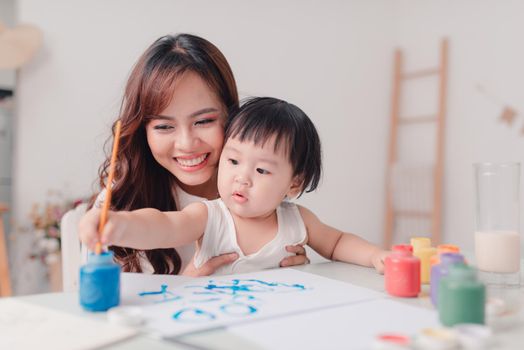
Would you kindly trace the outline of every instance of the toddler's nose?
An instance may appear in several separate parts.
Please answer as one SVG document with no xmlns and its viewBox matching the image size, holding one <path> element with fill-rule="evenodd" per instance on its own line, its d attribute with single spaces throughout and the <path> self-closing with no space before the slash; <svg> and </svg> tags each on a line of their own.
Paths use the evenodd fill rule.
<svg viewBox="0 0 524 350">
<path fill-rule="evenodd" d="M 240 175 L 235 178 L 236 183 L 237 183 L 244 186 L 250 186 L 251 184 L 250 180 L 245 176 Z"/>
</svg>

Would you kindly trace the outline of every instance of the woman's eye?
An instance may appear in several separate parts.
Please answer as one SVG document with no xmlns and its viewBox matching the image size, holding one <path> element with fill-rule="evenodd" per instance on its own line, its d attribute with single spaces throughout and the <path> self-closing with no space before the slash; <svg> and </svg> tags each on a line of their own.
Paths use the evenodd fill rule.
<svg viewBox="0 0 524 350">
<path fill-rule="evenodd" d="M 238 161 L 234 159 L 228 159 L 229 162 L 233 165 L 237 165 L 238 163 Z"/>
<path fill-rule="evenodd" d="M 165 124 L 159 124 L 161 125 L 156 125 L 152 128 L 155 130 L 168 130 L 173 129 L 173 126 Z"/>
<path fill-rule="evenodd" d="M 261 168 L 257 168 L 256 170 L 258 173 L 266 175 L 266 174 L 270 174 L 270 172 L 266 170 Z"/>
<path fill-rule="evenodd" d="M 209 119 L 205 119 L 199 120 L 195 122 L 195 125 L 204 125 L 212 123 L 216 121 L 218 119 L 210 118 Z"/>
</svg>

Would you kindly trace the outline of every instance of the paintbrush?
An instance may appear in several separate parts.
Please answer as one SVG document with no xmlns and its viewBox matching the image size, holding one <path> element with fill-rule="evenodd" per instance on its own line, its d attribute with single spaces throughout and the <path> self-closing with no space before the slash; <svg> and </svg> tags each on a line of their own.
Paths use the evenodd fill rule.
<svg viewBox="0 0 524 350">
<path fill-rule="evenodd" d="M 103 230 L 106 222 L 111 201 L 112 193 L 112 188 L 115 170 L 116 160 L 119 145 L 121 126 L 121 122 L 119 119 L 116 124 L 113 146 L 112 150 L 112 154 L 110 162 L 109 172 L 106 184 L 106 197 L 104 201 L 103 206 L 101 213 L 98 230 L 99 238 L 95 248 L 95 253 L 99 255 L 102 251 L 102 247 L 100 241 Z"/>
</svg>

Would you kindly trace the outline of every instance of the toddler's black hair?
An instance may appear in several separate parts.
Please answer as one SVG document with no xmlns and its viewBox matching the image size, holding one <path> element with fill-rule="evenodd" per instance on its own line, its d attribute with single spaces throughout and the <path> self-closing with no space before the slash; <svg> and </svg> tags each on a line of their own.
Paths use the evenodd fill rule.
<svg viewBox="0 0 524 350">
<path fill-rule="evenodd" d="M 305 113 L 298 107 L 285 101 L 269 97 L 254 97 L 244 101 L 241 107 L 231 112 L 226 124 L 225 139 L 236 138 L 242 142 L 251 141 L 258 145 L 263 146 L 271 137 L 275 135 L 275 153 L 283 146 L 293 169 L 293 176 L 299 178 L 302 182 L 302 187 L 299 197 L 305 192 L 310 192 L 316 189 L 320 181 L 322 170 L 322 159 L 320 138 L 313 123 Z"/>
</svg>

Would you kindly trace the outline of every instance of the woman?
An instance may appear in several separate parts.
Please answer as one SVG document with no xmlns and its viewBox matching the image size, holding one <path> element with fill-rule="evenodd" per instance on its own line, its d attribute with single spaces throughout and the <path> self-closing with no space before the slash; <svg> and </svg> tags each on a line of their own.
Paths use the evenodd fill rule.
<svg viewBox="0 0 524 350">
<path fill-rule="evenodd" d="M 119 118 L 122 122 L 119 153 L 117 159 L 111 206 L 112 210 L 130 210 L 149 207 L 165 211 L 179 210 L 192 202 L 218 198 L 216 180 L 217 166 L 223 143 L 225 123 L 229 109 L 239 107 L 238 94 L 233 74 L 225 57 L 213 44 L 202 38 L 187 34 L 164 36 L 155 41 L 141 57 L 133 69 L 126 86 Z M 114 246 L 110 247 L 124 271 L 190 275 L 195 276 L 209 275 L 219 267 L 231 263 L 239 256 L 235 253 L 227 254 L 213 258 L 197 270 L 191 262 L 195 246 L 189 245 L 176 249 L 157 249 L 146 251 Z M 280 265 L 287 266 L 308 263 L 303 246 L 289 246 L 287 250 L 296 254 L 283 260 Z M 100 185 L 104 188 L 108 173 L 109 157 L 100 168 Z M 100 207 L 106 193 L 101 192 L 94 204 Z M 79 223 L 86 228 L 87 215 Z"/>
</svg>

